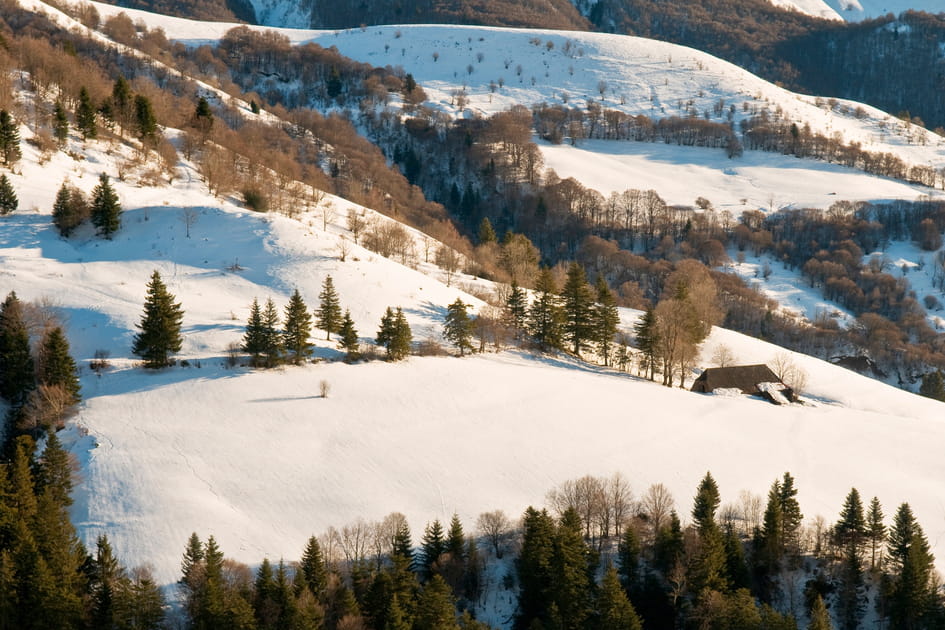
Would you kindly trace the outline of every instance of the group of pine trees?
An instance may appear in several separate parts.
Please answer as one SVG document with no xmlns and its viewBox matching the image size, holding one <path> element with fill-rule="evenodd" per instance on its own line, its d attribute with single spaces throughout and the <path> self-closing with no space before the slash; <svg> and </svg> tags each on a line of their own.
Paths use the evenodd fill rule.
<svg viewBox="0 0 945 630">
<path fill-rule="evenodd" d="M 59 429 L 81 399 L 77 367 L 70 354 L 69 345 L 62 328 L 51 318 L 43 317 L 37 306 L 22 303 L 14 292 L 10 292 L 0 306 L 0 397 L 7 403 L 8 409 L 2 440 L 8 445 L 19 433 L 38 435 L 52 427 Z"/>
<path fill-rule="evenodd" d="M 446 533 L 438 520 L 427 526 L 419 548 L 414 549 L 409 528 L 403 516 L 395 513 L 380 525 L 385 532 L 376 534 L 377 552 L 369 557 L 362 546 L 345 547 L 345 561 L 341 560 L 314 536 L 309 539 L 299 561 L 289 564 L 281 560 L 276 564 L 265 558 L 254 575 L 247 567 L 226 558 L 212 535 L 204 544 L 195 533 L 185 545 L 180 583 L 185 619 L 191 628 L 226 628 L 234 630 L 340 630 L 356 628 L 386 630 L 487 630 L 468 613 L 457 616 L 457 605 L 468 606 L 480 593 L 482 564 L 474 538 L 466 536 L 459 518 L 454 516 Z M 333 548 L 341 543 L 336 531 L 325 542 Z M 352 536 L 366 536 L 366 532 L 357 531 Z"/>
<path fill-rule="evenodd" d="M 102 173 L 99 178 L 99 182 L 91 193 L 91 200 L 87 199 L 83 191 L 64 181 L 57 193 L 52 212 L 52 222 L 63 237 L 69 237 L 76 228 L 87 220 L 91 221 L 98 235 L 110 240 L 115 233 L 120 229 L 122 208 L 119 199 L 106 174 Z"/>
</svg>

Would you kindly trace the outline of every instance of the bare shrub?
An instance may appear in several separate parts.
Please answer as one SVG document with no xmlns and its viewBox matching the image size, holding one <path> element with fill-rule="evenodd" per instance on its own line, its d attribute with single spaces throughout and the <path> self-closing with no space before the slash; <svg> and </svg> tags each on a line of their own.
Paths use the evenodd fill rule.
<svg viewBox="0 0 945 630">
<path fill-rule="evenodd" d="M 425 338 L 416 344 L 416 354 L 419 356 L 448 356 L 448 352 L 441 343 L 431 338 Z"/>
<path fill-rule="evenodd" d="M 326 380 L 322 379 L 319 384 L 319 388 L 320 394 L 322 398 L 327 398 L 330 392 L 331 388 L 330 383 Z"/>
</svg>

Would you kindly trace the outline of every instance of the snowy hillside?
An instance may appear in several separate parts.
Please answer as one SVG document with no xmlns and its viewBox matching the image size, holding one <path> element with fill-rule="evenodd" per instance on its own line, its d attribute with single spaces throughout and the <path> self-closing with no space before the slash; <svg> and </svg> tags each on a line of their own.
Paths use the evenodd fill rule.
<svg viewBox="0 0 945 630">
<path fill-rule="evenodd" d="M 846 21 L 860 21 L 866 19 L 880 17 L 890 13 L 897 16 L 901 13 L 908 10 L 923 11 L 931 13 L 939 13 L 945 11 L 945 7 L 940 0 L 822 0 L 822 2 L 830 7 Z"/>
<path fill-rule="evenodd" d="M 350 307 L 363 338 L 371 338 L 384 307 L 403 305 L 417 338 L 438 334 L 444 306 L 459 295 L 474 305 L 478 301 L 440 283 L 437 270 L 420 263 L 418 271 L 357 248 L 345 264 L 338 261 L 337 242 L 344 231 L 339 218 L 325 232 L 305 214 L 300 221 L 254 214 L 209 197 L 188 165 L 173 188 L 144 188 L 115 183 L 125 209 L 122 229 L 112 242 L 84 234 L 64 242 L 48 221 L 54 186 L 65 177 L 88 189 L 99 171 L 114 172 L 113 158 L 92 147 L 79 163 L 60 153 L 42 167 L 28 147 L 20 173 L 10 177 L 20 195 L 21 211 L 0 220 L 0 292 L 15 290 L 25 300 L 48 300 L 66 319 L 75 357 L 85 366 L 97 350 L 106 350 L 113 367 L 99 375 L 83 369 L 84 404 L 63 438 L 82 465 L 73 516 L 87 543 L 104 531 L 128 559 L 152 563 L 163 584 L 176 580 L 181 550 L 190 531 L 215 536 L 228 556 L 253 564 L 264 556 L 297 558 L 308 535 L 361 518 L 377 519 L 394 510 L 406 513 L 415 532 L 433 518 L 447 519 L 455 510 L 467 524 L 480 512 L 500 508 L 517 515 L 527 504 L 540 504 L 547 489 L 575 475 L 624 472 L 639 494 L 654 481 L 668 484 L 685 514 L 698 479 L 710 468 L 729 501 L 743 489 L 762 494 L 773 479 L 787 469 L 797 477 L 804 514 L 833 518 L 851 484 L 891 507 L 908 499 L 926 528 L 940 558 L 945 557 L 945 527 L 940 485 L 945 469 L 940 456 L 945 440 L 940 405 L 809 358 L 796 357 L 810 375 L 810 405 L 779 408 L 758 401 L 697 395 L 561 359 L 532 357 L 512 352 L 467 358 L 413 358 L 401 364 L 375 363 L 353 365 L 331 362 L 268 372 L 226 367 L 225 347 L 240 339 L 250 300 L 272 295 L 281 307 L 296 286 L 311 304 L 326 274 L 333 275 L 344 306 Z M 185 310 L 185 366 L 151 373 L 136 366 L 129 351 L 149 272 L 159 268 Z M 744 362 L 770 361 L 778 348 L 718 329 L 704 348 L 707 357 L 723 342 Z M 180 216 L 189 207 L 200 216 L 188 240 Z M 338 357 L 332 343 L 320 341 L 319 358 Z M 330 397 L 319 398 L 319 382 L 330 383 Z M 624 312 L 623 328 L 631 326 L 636 314 Z M 884 457 L 869 456 L 882 443 Z"/>
</svg>

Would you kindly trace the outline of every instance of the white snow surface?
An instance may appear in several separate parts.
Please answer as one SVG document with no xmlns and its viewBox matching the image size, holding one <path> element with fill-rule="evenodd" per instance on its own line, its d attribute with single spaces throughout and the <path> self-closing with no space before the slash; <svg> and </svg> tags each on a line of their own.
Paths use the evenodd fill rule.
<svg viewBox="0 0 945 630">
<path fill-rule="evenodd" d="M 773 5 L 785 9 L 798 11 L 812 16 L 826 19 L 839 20 L 843 19 L 832 6 L 828 4 L 828 0 L 769 0 Z"/>
<path fill-rule="evenodd" d="M 847 21 L 857 21 L 884 16 L 889 13 L 897 16 L 901 13 L 909 10 L 922 11 L 935 14 L 945 12 L 945 5 L 939 0 L 820 0 L 835 11 L 843 19 Z"/>
</svg>

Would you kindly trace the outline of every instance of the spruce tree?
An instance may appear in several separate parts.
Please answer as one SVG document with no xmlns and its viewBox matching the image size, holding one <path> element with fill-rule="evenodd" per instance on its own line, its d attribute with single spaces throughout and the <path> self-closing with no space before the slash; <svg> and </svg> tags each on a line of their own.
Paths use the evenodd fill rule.
<svg viewBox="0 0 945 630">
<path fill-rule="evenodd" d="M 793 558 L 797 558 L 800 553 L 800 546 L 799 533 L 803 518 L 799 504 L 796 498 L 797 492 L 793 477 L 785 471 L 780 488 L 780 499 L 782 516 L 781 527 L 781 539 L 784 552 Z"/>
<path fill-rule="evenodd" d="M 595 287 L 597 296 L 597 301 L 593 308 L 593 340 L 596 344 L 597 353 L 603 358 L 605 366 L 610 366 L 612 362 L 612 350 L 614 339 L 618 329 L 619 315 L 616 300 L 602 275 L 598 275 Z"/>
<path fill-rule="evenodd" d="M 10 181 L 5 174 L 0 174 L 0 215 L 6 215 L 15 212 L 18 207 L 18 199 Z"/>
<path fill-rule="evenodd" d="M 242 350 L 250 355 L 250 359 L 252 367 L 259 367 L 263 365 L 263 360 L 262 358 L 266 351 L 266 345 L 267 339 L 265 325 L 258 299 L 254 297 L 242 342 Z"/>
<path fill-rule="evenodd" d="M 587 342 L 594 338 L 594 311 L 593 307 L 594 299 L 592 291 L 588 284 L 583 266 L 576 262 L 571 262 L 568 268 L 566 279 L 561 293 L 563 316 L 564 314 L 563 330 L 566 340 L 570 342 L 573 354 L 580 356 L 581 352 L 589 347 Z"/>
<path fill-rule="evenodd" d="M 700 534 L 718 527 L 715 521 L 715 515 L 720 503 L 720 496 L 717 484 L 709 471 L 708 471 L 698 486 L 693 508 L 692 513 L 693 520 Z"/>
<path fill-rule="evenodd" d="M 839 546 L 845 547 L 851 544 L 857 555 L 862 548 L 866 535 L 866 523 L 859 493 L 856 488 L 852 488 L 845 499 L 839 520 L 834 528 L 834 535 Z"/>
<path fill-rule="evenodd" d="M 119 76 L 113 84 L 110 107 L 110 116 L 119 124 L 119 132 L 122 136 L 131 123 L 134 115 L 134 101 L 131 89 L 127 81 L 123 76 Z"/>
<path fill-rule="evenodd" d="M 562 343 L 562 325 L 564 317 L 551 271 L 546 268 L 540 271 L 535 287 L 536 295 L 528 310 L 528 331 L 541 351 L 547 351 L 560 348 Z"/>
<path fill-rule="evenodd" d="M 401 308 L 397 307 L 396 314 L 389 306 L 382 319 L 376 340 L 377 344 L 386 347 L 388 360 L 395 361 L 405 358 L 409 354 L 412 340 L 412 333 Z"/>
<path fill-rule="evenodd" d="M 84 140 L 95 139 L 97 135 L 96 111 L 86 88 L 83 86 L 80 91 L 79 102 L 75 114 L 75 126 L 82 135 Z"/>
<path fill-rule="evenodd" d="M 144 313 L 138 327 L 141 332 L 135 335 L 132 352 L 144 359 L 146 367 L 155 369 L 170 366 L 173 362 L 171 355 L 179 351 L 182 344 L 181 328 L 183 313 L 180 303 L 175 303 L 175 297 L 169 293 L 160 276 L 159 272 L 155 269 L 147 286 L 147 294 L 144 306 Z"/>
<path fill-rule="evenodd" d="M 340 338 L 339 345 L 345 352 L 345 361 L 349 363 L 356 361 L 360 358 L 360 345 L 358 333 L 351 318 L 350 311 L 346 309 L 339 332 Z"/>
<path fill-rule="evenodd" d="M 319 307 L 316 312 L 317 322 L 318 327 L 326 331 L 326 340 L 330 340 L 331 333 L 336 333 L 340 331 L 342 320 L 342 314 L 338 296 L 334 287 L 332 278 L 329 274 L 324 281 L 319 297 Z"/>
<path fill-rule="evenodd" d="M 659 335 L 656 316 L 654 308 L 647 308 L 634 327 L 637 348 L 640 350 L 644 357 L 646 375 L 649 380 L 654 380 L 657 361 L 659 353 Z"/>
<path fill-rule="evenodd" d="M 884 516 L 881 505 L 877 497 L 872 498 L 866 517 L 866 532 L 870 545 L 871 558 L 870 563 L 870 569 L 874 570 L 882 564 L 882 546 L 885 542 L 886 538 L 886 527 L 884 524 Z"/>
<path fill-rule="evenodd" d="M 135 112 L 135 124 L 139 139 L 146 144 L 155 144 L 157 137 L 157 120 L 150 101 L 146 96 L 139 94 L 135 96 L 134 104 Z"/>
<path fill-rule="evenodd" d="M 209 103 L 205 97 L 199 97 L 194 113 L 191 119 L 191 125 L 202 137 L 206 138 L 212 130 L 214 119 Z"/>
<path fill-rule="evenodd" d="M 14 292 L 10 292 L 0 307 L 0 396 L 15 408 L 25 403 L 29 394 L 36 386 L 34 371 L 34 362 L 30 348 L 29 334 L 24 320 L 22 305 Z M 7 439 L 11 438 L 8 432 Z"/>
<path fill-rule="evenodd" d="M 536 621 L 540 623 L 548 618 L 548 609 L 553 600 L 552 593 L 555 577 L 552 570 L 554 554 L 555 530 L 553 521 L 545 510 L 539 511 L 529 506 L 523 517 L 523 534 L 520 554 L 516 562 L 516 567 L 519 585 L 518 611 L 515 628 L 530 628 Z"/>
<path fill-rule="evenodd" d="M 810 621 L 807 627 L 810 630 L 833 630 L 833 626 L 831 622 L 830 616 L 823 599 L 820 594 L 817 594 L 811 607 L 810 614 Z"/>
<path fill-rule="evenodd" d="M 0 110 L 0 158 L 2 158 L 3 165 L 8 166 L 12 165 L 20 159 L 22 155 L 20 147 L 20 139 L 17 124 L 8 111 L 4 110 Z"/>
<path fill-rule="evenodd" d="M 594 622 L 595 630 L 642 630 L 642 623 L 621 585 L 616 570 L 613 566 L 609 566 L 605 572 L 598 592 L 595 604 L 596 612 Z"/>
<path fill-rule="evenodd" d="M 437 518 L 432 523 L 427 525 L 421 542 L 420 567 L 420 573 L 424 580 L 430 580 L 435 573 L 435 569 L 441 557 L 447 550 L 445 535 L 441 524 Z"/>
<path fill-rule="evenodd" d="M 449 587 L 443 579 L 437 575 L 426 583 L 418 599 L 414 630 L 459 630 L 459 626 L 456 620 L 455 605 Z"/>
<path fill-rule="evenodd" d="M 553 601 L 557 606 L 562 622 L 566 628 L 583 628 L 590 614 L 591 581 L 588 572 L 589 561 L 588 550 L 583 538 L 583 525 L 580 517 L 574 508 L 568 508 L 562 515 L 555 538 L 553 566 L 554 574 Z"/>
<path fill-rule="evenodd" d="M 269 368 L 274 367 L 282 361 L 283 355 L 283 338 L 279 328 L 279 316 L 275 305 L 271 298 L 268 298 L 262 315 L 263 329 L 263 345 L 264 365 Z"/>
<path fill-rule="evenodd" d="M 61 102 L 57 100 L 54 107 L 54 113 L 53 132 L 59 146 L 63 147 L 68 139 L 69 125 L 68 119 L 66 111 Z"/>
<path fill-rule="evenodd" d="M 289 355 L 289 360 L 297 365 L 305 361 L 307 357 L 311 355 L 312 349 L 309 339 L 311 332 L 312 318 L 297 288 L 290 299 L 285 310 L 285 320 L 283 336 L 284 346 Z"/>
<path fill-rule="evenodd" d="M 458 349 L 461 357 L 463 356 L 466 350 L 472 352 L 472 344 L 471 344 L 473 321 L 469 316 L 467 312 L 467 308 L 460 298 L 458 298 L 447 307 L 447 312 L 444 323 L 444 337 Z"/>
<path fill-rule="evenodd" d="M 760 545 L 758 563 L 769 578 L 781 569 L 781 561 L 784 553 L 783 526 L 784 517 L 781 499 L 781 483 L 776 479 L 769 491 L 760 534 Z"/>
<path fill-rule="evenodd" d="M 299 570 L 304 577 L 306 586 L 315 598 L 322 600 L 324 599 L 328 581 L 328 574 L 318 540 L 315 536 L 311 536 L 308 541 L 304 550 L 299 566 Z"/>
<path fill-rule="evenodd" d="M 510 291 L 505 303 L 505 320 L 508 327 L 513 331 L 516 340 L 521 341 L 523 335 L 526 329 L 528 310 L 528 298 L 526 292 L 513 280 L 511 286 Z"/>
<path fill-rule="evenodd" d="M 39 383 L 43 385 L 60 387 L 71 396 L 72 401 L 77 403 L 81 400 L 77 366 L 70 354 L 69 344 L 61 328 L 57 326 L 46 334 L 41 344 L 39 359 Z"/>
<path fill-rule="evenodd" d="M 113 234 L 120 228 L 122 208 L 117 195 L 112 187 L 106 174 L 102 173 L 99 179 L 99 183 L 92 191 L 91 220 L 97 230 L 97 234 L 110 240 Z"/>
<path fill-rule="evenodd" d="M 74 229 L 80 225 L 88 217 L 90 210 L 85 195 L 78 189 L 63 182 L 57 193 L 52 212 L 52 220 L 54 225 L 63 237 L 69 237 Z"/>
<path fill-rule="evenodd" d="M 841 564 L 839 585 L 836 597 L 837 616 L 840 630 L 858 630 L 865 610 L 865 586 L 859 552 L 855 540 L 851 538 L 845 544 Z"/>
<path fill-rule="evenodd" d="M 487 217 L 484 217 L 480 223 L 478 231 L 478 239 L 480 244 L 495 243 L 497 240 L 496 234 L 491 223 Z"/>
<path fill-rule="evenodd" d="M 622 535 L 618 547 L 618 563 L 620 580 L 625 590 L 629 593 L 633 593 L 638 590 L 640 577 L 640 562 L 642 547 L 638 536 L 633 526 L 627 526 Z"/>
<path fill-rule="evenodd" d="M 945 375 L 941 370 L 937 370 L 923 375 L 921 384 L 919 390 L 919 394 L 926 397 L 941 401 L 945 401 Z"/>
</svg>

